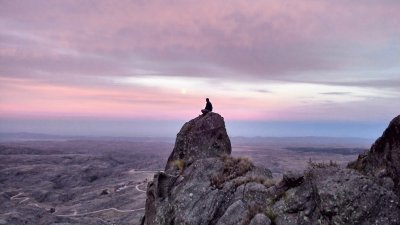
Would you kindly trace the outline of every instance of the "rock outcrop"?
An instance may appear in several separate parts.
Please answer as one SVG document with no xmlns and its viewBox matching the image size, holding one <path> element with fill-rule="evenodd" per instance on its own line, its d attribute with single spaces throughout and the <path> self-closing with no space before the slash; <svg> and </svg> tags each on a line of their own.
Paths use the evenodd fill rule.
<svg viewBox="0 0 400 225">
<path fill-rule="evenodd" d="M 222 116 L 215 113 L 210 113 L 204 116 L 200 116 L 186 123 L 178 134 L 175 146 L 168 160 L 165 172 L 156 173 L 153 180 L 148 186 L 145 215 L 141 224 L 152 225 L 163 225 L 184 224 L 193 225 L 210 224 L 223 225 L 244 224 L 258 225 L 323 224 L 382 224 L 395 225 L 400 224 L 400 204 L 399 197 L 388 187 L 380 184 L 372 177 L 362 174 L 355 170 L 341 168 L 334 164 L 312 164 L 304 173 L 292 172 L 287 172 L 280 181 L 273 180 L 271 171 L 254 166 L 247 158 L 234 158 L 230 156 L 231 147 Z"/>
<path fill-rule="evenodd" d="M 398 197 L 391 191 L 379 185 L 369 178 L 349 169 L 342 169 L 338 167 L 330 165 L 326 165 L 319 167 L 311 167 L 304 175 L 304 180 L 300 185 L 289 188 L 285 187 L 283 191 L 278 193 L 275 198 L 271 199 L 266 212 L 276 225 L 302 224 L 300 225 L 313 224 L 340 224 L 344 225 L 353 224 L 390 224 L 394 225 L 400 223 L 400 202 Z"/>
<path fill-rule="evenodd" d="M 173 167 L 183 167 L 182 163 L 188 166 L 198 159 L 221 156 L 226 155 L 231 153 L 231 143 L 226 130 L 223 118 L 217 113 L 211 112 L 198 117 L 184 124 L 177 136 L 174 149 L 169 157 L 165 170 L 177 169 Z"/>
<path fill-rule="evenodd" d="M 355 169 L 367 175 L 375 177 L 381 184 L 389 188 L 393 188 L 398 195 L 400 195 L 400 115 L 391 121 L 389 125 L 381 137 L 376 140 L 376 141 L 369 150 L 359 156 L 357 160 L 349 164 L 348 167 Z"/>
</svg>

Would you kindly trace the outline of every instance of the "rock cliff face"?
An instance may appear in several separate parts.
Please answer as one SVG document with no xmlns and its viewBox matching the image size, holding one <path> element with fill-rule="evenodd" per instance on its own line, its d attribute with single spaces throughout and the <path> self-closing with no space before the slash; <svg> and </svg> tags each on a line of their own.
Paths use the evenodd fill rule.
<svg viewBox="0 0 400 225">
<path fill-rule="evenodd" d="M 400 207 L 399 198 L 390 187 L 382 185 L 373 178 L 362 174 L 352 169 L 346 169 L 340 168 L 334 164 L 311 164 L 309 169 L 304 173 L 286 172 L 281 180 L 277 181 L 273 179 L 270 171 L 254 166 L 248 159 L 230 157 L 231 148 L 222 117 L 215 113 L 210 113 L 204 116 L 200 116 L 186 123 L 178 134 L 175 147 L 168 160 L 165 172 L 156 173 L 154 179 L 148 186 L 145 216 L 141 224 L 153 225 L 158 224 L 168 225 L 179 224 L 197 225 L 204 224 L 231 225 L 235 224 L 252 225 L 273 224 L 277 225 L 306 224 L 400 224 Z"/>
<path fill-rule="evenodd" d="M 364 174 L 375 177 L 378 181 L 380 183 L 390 188 L 393 188 L 398 195 L 400 195 L 400 115 L 391 121 L 389 125 L 382 135 L 372 146 L 369 151 L 367 151 L 363 154 L 361 154 L 355 162 L 350 163 L 348 167 L 360 171 Z"/>
</svg>

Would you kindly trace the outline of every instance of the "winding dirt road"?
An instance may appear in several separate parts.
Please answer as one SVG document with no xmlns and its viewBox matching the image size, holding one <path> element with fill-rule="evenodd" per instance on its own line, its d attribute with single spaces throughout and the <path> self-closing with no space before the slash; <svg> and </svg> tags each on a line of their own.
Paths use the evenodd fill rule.
<svg viewBox="0 0 400 225">
<path fill-rule="evenodd" d="M 143 184 L 139 184 L 135 186 L 135 189 L 140 192 L 146 193 L 146 190 L 143 190 L 138 187 Z"/>
<path fill-rule="evenodd" d="M 108 208 L 94 211 L 85 213 L 79 213 L 75 210 L 73 214 L 64 214 L 56 215 L 54 216 L 63 217 L 74 217 L 85 216 L 93 214 L 100 213 L 108 211 L 114 211 L 122 213 L 134 212 L 143 210 L 146 208 L 140 208 L 128 210 L 124 210 L 111 207 L 112 208 Z M 11 197 L 10 196 L 10 200 L 20 200 L 19 204 L 29 200 L 31 198 L 24 196 L 20 196 L 25 194 L 21 192 L 17 194 Z M 128 171 L 131 173 L 154 173 L 162 171 L 163 170 L 133 170 L 135 169 Z M 144 185 L 142 184 L 144 183 L 135 185 L 135 189 L 140 192 L 145 193 L 146 191 L 147 190 L 140 189 L 140 185 Z M 46 209 L 42 207 L 35 203 L 31 205 L 33 205 L 37 207 Z"/>
<path fill-rule="evenodd" d="M 75 211 L 75 213 L 74 214 L 62 215 L 64 214 L 57 215 L 55 216 L 64 217 L 70 217 L 85 216 L 89 215 L 103 212 L 112 210 L 113 211 L 124 213 L 130 212 L 134 212 L 146 209 L 144 208 L 140 208 L 129 210 L 122 210 L 115 208 L 105 208 L 107 209 L 103 209 L 85 213 L 80 213 L 80 214 Z M 133 170 L 135 169 L 128 171 L 131 173 L 154 173 L 162 171 L 160 170 Z M 137 184 L 135 187 L 136 190 L 140 192 L 145 193 L 146 191 L 139 188 L 140 185 L 144 185 L 142 184 Z"/>
<path fill-rule="evenodd" d="M 88 215 L 102 212 L 107 211 L 113 210 L 114 211 L 123 213 L 139 211 L 139 210 L 143 210 L 146 208 L 141 208 L 129 210 L 122 210 L 114 208 L 106 208 L 108 209 L 103 209 L 95 211 L 85 213 L 77 214 L 62 215 L 57 215 L 55 216 L 64 217 L 71 217 L 84 216 Z"/>
</svg>

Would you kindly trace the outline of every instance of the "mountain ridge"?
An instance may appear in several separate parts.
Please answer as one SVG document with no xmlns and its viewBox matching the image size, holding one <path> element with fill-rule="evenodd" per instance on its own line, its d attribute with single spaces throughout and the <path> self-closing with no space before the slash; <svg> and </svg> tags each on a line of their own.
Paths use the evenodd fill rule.
<svg viewBox="0 0 400 225">
<path fill-rule="evenodd" d="M 400 223 L 400 204 L 399 198 L 392 186 L 378 182 L 375 178 L 352 168 L 341 168 L 333 162 L 327 164 L 310 162 L 309 168 L 303 173 L 287 171 L 281 180 L 274 180 L 269 170 L 254 166 L 251 161 L 245 158 L 234 158 L 230 156 L 230 146 L 220 143 L 231 143 L 226 131 L 223 117 L 215 113 L 211 113 L 204 116 L 200 116 L 186 123 L 178 134 L 176 143 L 167 163 L 165 172 L 156 173 L 152 182 L 148 184 L 145 214 L 140 224 L 154 225 L 159 224 L 215 224 L 220 225 L 237 224 L 250 225 L 273 224 L 278 225 L 301 224 L 384 224 L 395 225 Z M 218 132 L 214 132 L 214 127 L 218 127 Z"/>
<path fill-rule="evenodd" d="M 381 137 L 376 140 L 369 150 L 360 155 L 356 161 L 349 163 L 348 167 L 355 169 L 366 175 L 371 176 L 377 179 L 379 183 L 386 185 L 392 186 L 397 194 L 400 195 L 400 115 L 393 119 L 383 133 Z"/>
</svg>

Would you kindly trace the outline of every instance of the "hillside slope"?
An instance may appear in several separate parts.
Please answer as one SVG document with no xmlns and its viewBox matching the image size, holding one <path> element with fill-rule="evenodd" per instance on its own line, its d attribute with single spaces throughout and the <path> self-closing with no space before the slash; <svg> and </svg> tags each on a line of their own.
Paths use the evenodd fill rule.
<svg viewBox="0 0 400 225">
<path fill-rule="evenodd" d="M 165 225 L 180 224 L 215 224 L 219 225 L 238 224 L 249 224 L 253 225 L 270 224 L 282 225 L 299 224 L 390 224 L 396 225 L 400 223 L 400 207 L 399 198 L 390 186 L 383 185 L 374 178 L 360 173 L 354 169 L 341 168 L 334 164 L 312 164 L 304 173 L 286 172 L 281 180 L 277 181 L 273 179 L 269 170 L 256 167 L 248 159 L 231 157 L 230 141 L 225 128 L 223 118 L 215 113 L 209 113 L 204 116 L 200 116 L 186 123 L 178 134 L 176 144 L 166 166 L 166 171 L 155 174 L 154 179 L 148 186 L 145 216 L 140 223 L 150 225 L 161 224 Z"/>
</svg>

